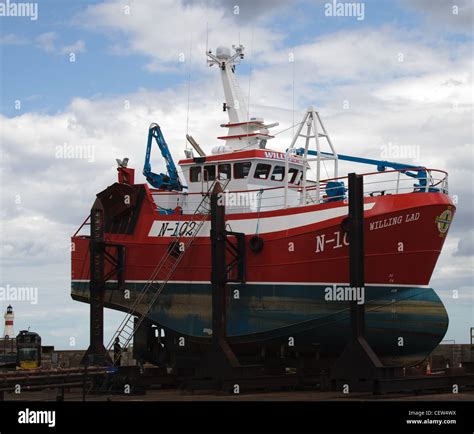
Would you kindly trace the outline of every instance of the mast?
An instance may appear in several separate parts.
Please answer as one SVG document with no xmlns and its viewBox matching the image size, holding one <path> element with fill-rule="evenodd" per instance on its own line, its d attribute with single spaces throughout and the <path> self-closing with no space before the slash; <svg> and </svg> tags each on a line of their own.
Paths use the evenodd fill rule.
<svg viewBox="0 0 474 434">
<path fill-rule="evenodd" d="M 240 45 L 237 47 L 233 46 L 236 52 L 232 56 L 228 47 L 218 47 L 214 56 L 210 49 L 207 53 L 209 66 L 216 64 L 220 67 L 220 73 L 226 101 L 223 108 L 228 112 L 229 120 L 231 124 L 247 122 L 248 118 L 247 105 L 244 97 L 235 75 L 235 66 L 240 63 L 240 60 L 244 58 L 244 46 Z"/>
<path fill-rule="evenodd" d="M 321 163 L 327 160 L 333 161 L 334 165 L 333 177 L 338 178 L 338 157 L 329 135 L 323 124 L 318 112 L 310 105 L 298 127 L 290 145 L 286 153 L 286 160 L 288 160 L 289 156 L 295 153 L 302 157 L 306 168 L 309 168 L 309 162 L 316 161 L 316 195 L 315 199 L 318 203 L 320 199 Z M 302 191 L 300 203 L 303 205 L 307 203 L 307 197 L 306 193 L 307 183 L 307 171 L 305 168 L 301 182 Z M 304 148 L 297 149 L 295 146 L 301 136 L 304 140 Z M 320 152 L 323 145 L 322 139 L 325 139 L 327 148 L 329 146 L 329 152 Z M 285 200 L 286 202 L 288 187 L 288 180 L 287 178 L 285 189 Z M 309 149 L 313 138 L 316 151 Z M 308 156 L 317 154 L 315 158 L 311 158 Z M 303 130 L 306 125 L 306 135 Z"/>
<path fill-rule="evenodd" d="M 273 138 L 269 133 L 269 128 L 278 125 L 278 122 L 270 125 L 265 125 L 263 118 L 249 118 L 249 114 L 247 110 L 247 103 L 238 82 L 235 72 L 236 65 L 244 58 L 244 45 L 232 46 L 235 53 L 231 56 L 231 50 L 227 47 L 217 47 L 215 56 L 210 49 L 206 53 L 208 58 L 207 62 L 209 66 L 218 65 L 224 90 L 225 100 L 222 109 L 228 113 L 229 121 L 227 124 L 221 124 L 221 127 L 228 127 L 228 135 L 218 137 L 218 139 L 224 140 L 226 144 L 224 147 L 218 147 L 213 150 L 213 153 L 218 153 L 234 151 L 244 148 L 248 149 L 265 148 L 267 140 Z"/>
</svg>

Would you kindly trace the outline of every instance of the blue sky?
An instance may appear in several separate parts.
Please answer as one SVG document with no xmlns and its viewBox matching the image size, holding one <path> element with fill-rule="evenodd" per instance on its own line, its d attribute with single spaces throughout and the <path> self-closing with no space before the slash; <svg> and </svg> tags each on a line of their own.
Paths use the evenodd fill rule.
<svg viewBox="0 0 474 434">
<path fill-rule="evenodd" d="M 23 107 L 25 111 L 38 111 L 51 114 L 63 110 L 74 97 L 92 98 L 130 92 L 142 87 L 159 89 L 177 82 L 174 74 L 161 74 L 158 81 L 156 74 L 150 74 L 143 70 L 143 59 L 137 55 L 118 56 L 110 53 L 108 36 L 100 33 L 85 31 L 80 25 L 78 17 L 87 6 L 98 2 L 79 1 L 75 2 L 53 1 L 41 1 L 39 5 L 39 19 L 33 22 L 27 18 L 2 21 L 2 31 L 3 35 L 14 34 L 20 39 L 18 44 L 6 45 L 2 46 L 2 73 L 6 76 L 15 77 L 11 84 L 2 88 L 1 112 L 8 116 L 16 115 L 14 101 L 18 99 L 26 101 Z M 79 40 L 83 41 L 87 50 L 76 54 L 76 62 L 72 65 L 67 52 L 61 53 L 62 49 L 73 44 Z M 55 33 L 54 48 L 48 51 L 37 41 L 37 37 L 51 32 Z"/>
<path fill-rule="evenodd" d="M 214 69 L 206 68 L 204 52 L 208 27 L 209 47 L 241 42 L 246 46 L 246 61 L 238 68 L 242 89 L 249 89 L 251 114 L 263 115 L 270 121 L 279 121 L 281 129 L 291 125 L 293 114 L 298 120 L 309 103 L 317 106 L 340 153 L 379 157 L 382 145 L 413 146 L 419 150 L 424 165 L 449 170 L 452 192 L 459 197 L 458 212 L 431 283 L 447 306 L 452 321 L 446 338 L 467 342 L 469 326 L 474 326 L 472 267 L 474 250 L 472 176 L 472 1 L 386 0 L 364 1 L 364 18 L 325 16 L 326 1 L 228 1 L 138 0 L 80 1 L 41 0 L 36 22 L 26 17 L 0 17 L 0 114 L 2 157 L 0 174 L 2 187 L 0 286 L 38 286 L 39 304 L 16 303 L 17 328 L 30 326 L 42 332 L 46 342 L 68 349 L 71 336 L 82 349 L 88 342 L 87 307 L 69 298 L 69 237 L 85 216 L 97 191 L 115 180 L 115 157 L 130 156 L 134 167 L 142 166 L 147 125 L 158 120 L 176 158 L 181 158 L 185 140 L 188 96 L 190 132 L 209 148 L 214 146 L 222 120 L 222 91 Z M 95 161 L 55 159 L 55 149 L 65 143 L 93 148 Z M 108 311 L 106 330 L 111 333 L 122 316 Z M 274 140 L 276 149 L 285 149 L 290 137 L 285 134 Z M 294 65 L 287 62 L 289 52 L 296 54 Z M 350 110 L 342 109 L 342 101 L 350 101 Z M 459 290 L 460 298 L 452 298 L 452 290 Z M 234 5 L 240 5 L 239 15 L 234 14 Z M 130 109 L 124 109 L 124 101 L 130 102 Z M 179 62 L 180 52 L 187 60 Z"/>
</svg>

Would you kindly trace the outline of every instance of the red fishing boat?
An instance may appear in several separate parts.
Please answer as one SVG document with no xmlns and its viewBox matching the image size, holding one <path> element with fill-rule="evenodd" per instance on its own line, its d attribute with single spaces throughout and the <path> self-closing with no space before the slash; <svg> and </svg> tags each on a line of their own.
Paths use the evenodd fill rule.
<svg viewBox="0 0 474 434">
<path fill-rule="evenodd" d="M 118 161 L 118 182 L 98 194 L 111 217 L 106 226 L 106 242 L 121 247 L 122 271 L 118 277 L 110 264 L 104 306 L 128 313 L 111 342 L 118 336 L 127 345 L 134 334 L 126 331 L 134 317 L 145 319 L 160 328 L 168 340 L 185 338 L 189 352 L 207 346 L 212 335 L 210 274 L 211 270 L 209 193 L 218 181 L 224 189 L 222 199 L 226 207 L 226 222 L 229 230 L 245 234 L 246 257 L 244 270 L 232 285 L 228 302 L 227 336 L 236 354 L 243 356 L 265 351 L 278 352 L 289 338 L 295 341 L 301 353 L 316 346 L 325 354 L 339 354 L 348 338 L 349 302 L 355 300 L 366 305 L 367 339 L 386 365 L 411 365 L 423 360 L 444 337 L 448 324 L 447 312 L 437 294 L 430 286 L 430 280 L 456 209 L 448 194 L 448 176 L 446 172 L 425 167 L 337 154 L 317 110 L 310 107 L 295 128 L 294 138 L 284 150 L 270 150 L 267 142 L 273 138 L 270 130 L 279 124 L 266 124 L 262 118 L 249 118 L 248 108 L 236 79 L 235 66 L 244 56 L 244 47 L 237 46 L 232 54 L 226 47 L 207 53 L 209 65 L 217 65 L 222 79 L 229 121 L 220 126 L 229 129 L 226 135 L 217 138 L 225 144 L 214 147 L 208 155 L 193 138 L 188 136 L 192 149 L 186 149 L 186 158 L 179 161 L 179 172 L 158 124 L 150 125 L 143 173 L 149 184 L 135 183 L 134 169 L 127 167 L 128 160 Z M 347 178 L 338 174 L 340 161 L 352 162 L 357 173 L 360 164 L 374 167 L 364 174 L 365 260 L 365 287 L 357 290 L 348 286 L 348 238 L 341 224 L 348 214 L 347 195 Z M 85 302 L 90 302 L 90 278 L 89 235 L 82 235 L 83 225 L 72 238 L 72 298 Z M 151 172 L 150 158 L 153 141 L 158 144 L 167 166 L 166 175 Z M 333 176 L 323 179 L 320 169 L 330 166 Z M 114 247 L 108 247 L 108 255 L 115 256 Z M 313 167 L 316 177 L 309 176 Z"/>
</svg>

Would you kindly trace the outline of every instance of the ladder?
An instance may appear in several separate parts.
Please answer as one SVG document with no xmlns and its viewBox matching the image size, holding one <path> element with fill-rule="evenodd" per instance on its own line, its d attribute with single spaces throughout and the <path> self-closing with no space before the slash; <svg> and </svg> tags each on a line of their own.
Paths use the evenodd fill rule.
<svg viewBox="0 0 474 434">
<path fill-rule="evenodd" d="M 114 365 L 130 343 L 134 335 L 170 279 L 180 262 L 200 231 L 211 212 L 210 205 L 210 195 L 218 181 L 217 178 L 211 185 L 189 220 L 191 222 L 197 222 L 191 237 L 184 237 L 179 234 L 175 236 L 169 245 L 168 252 L 161 259 L 154 270 L 133 304 L 115 332 L 107 346 L 108 351 L 113 350 L 115 341 L 118 337 L 121 348 L 119 352 L 113 355 L 115 356 Z M 183 237 L 185 239 L 183 248 L 180 248 L 180 241 Z M 223 182 L 223 190 L 224 190 L 230 180 Z M 134 317 L 138 315 L 138 321 L 134 325 Z M 141 305 L 145 305 L 144 309 Z"/>
</svg>

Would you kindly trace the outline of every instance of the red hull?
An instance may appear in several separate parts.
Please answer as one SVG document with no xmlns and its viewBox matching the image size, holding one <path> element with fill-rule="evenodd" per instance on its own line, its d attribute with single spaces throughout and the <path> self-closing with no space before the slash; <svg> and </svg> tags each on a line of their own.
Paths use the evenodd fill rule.
<svg viewBox="0 0 474 434">
<path fill-rule="evenodd" d="M 248 252 L 247 282 L 312 282 L 343 283 L 348 282 L 348 258 L 347 237 L 340 226 L 348 207 L 341 202 L 336 202 L 267 212 L 228 215 L 227 220 L 233 230 L 246 232 L 247 238 L 253 237 L 258 224 L 260 230 L 259 235 L 264 241 L 264 247 L 260 253 Z M 455 209 L 448 196 L 438 193 L 410 193 L 406 194 L 379 196 L 365 199 L 366 283 L 373 284 L 428 285 L 447 233 L 447 227 L 440 225 L 439 219 L 443 212 L 449 210 L 451 219 Z M 126 245 L 125 281 L 147 281 L 160 258 L 166 253 L 173 234 L 173 228 L 186 231 L 182 224 L 190 218 L 185 215 L 161 215 L 153 210 L 153 200 L 148 193 L 141 210 L 134 235 L 107 234 L 107 241 Z M 210 278 L 210 242 L 205 225 L 181 261 L 170 281 L 181 281 L 207 282 Z M 72 254 L 72 281 L 89 280 L 89 237 L 77 236 L 72 239 L 75 248 Z M 153 222 L 159 230 L 153 229 Z"/>
</svg>

